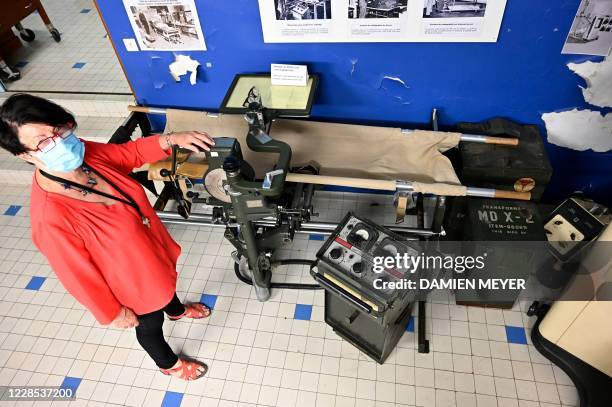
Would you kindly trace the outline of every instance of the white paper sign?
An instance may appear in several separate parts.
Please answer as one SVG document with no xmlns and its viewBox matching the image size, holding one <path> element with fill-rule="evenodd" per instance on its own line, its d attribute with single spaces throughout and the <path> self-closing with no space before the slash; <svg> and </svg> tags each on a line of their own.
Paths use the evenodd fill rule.
<svg viewBox="0 0 612 407">
<path fill-rule="evenodd" d="M 139 50 L 135 39 L 133 38 L 124 38 L 123 41 L 127 51 L 131 51 L 131 52 Z"/>
<path fill-rule="evenodd" d="M 308 77 L 307 66 L 303 65 L 275 64 L 271 64 L 271 85 L 298 86 L 306 86 L 307 84 Z"/>
</svg>

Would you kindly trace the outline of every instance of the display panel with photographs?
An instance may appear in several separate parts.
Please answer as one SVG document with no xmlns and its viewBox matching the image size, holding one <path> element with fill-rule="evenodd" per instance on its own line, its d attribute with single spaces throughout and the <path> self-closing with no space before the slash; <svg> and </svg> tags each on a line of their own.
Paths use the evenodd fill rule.
<svg viewBox="0 0 612 407">
<path fill-rule="evenodd" d="M 407 12 L 407 6 L 408 0 L 349 0 L 348 9 L 348 19 L 381 18 L 399 18 Z"/>
<path fill-rule="evenodd" d="M 484 17 L 487 6 L 487 0 L 424 0 L 423 14 L 423 18 L 450 18 L 473 17 Z"/>
<path fill-rule="evenodd" d="M 265 43 L 365 42 L 495 42 L 498 36 L 506 4 L 506 0 L 317 0 L 258 0 Z"/>
<path fill-rule="evenodd" d="M 141 50 L 206 50 L 203 35 L 195 5 L 193 0 L 164 0 L 158 1 L 136 0 L 123 0 Z"/>
<path fill-rule="evenodd" d="M 332 18 L 331 0 L 274 0 L 274 4 L 276 12 L 276 20 L 323 20 Z"/>
<path fill-rule="evenodd" d="M 562 53 L 567 54 L 578 54 L 597 55 L 604 56 L 608 55 L 612 46 L 612 0 L 583 0 L 579 7 L 564 46 Z"/>
</svg>

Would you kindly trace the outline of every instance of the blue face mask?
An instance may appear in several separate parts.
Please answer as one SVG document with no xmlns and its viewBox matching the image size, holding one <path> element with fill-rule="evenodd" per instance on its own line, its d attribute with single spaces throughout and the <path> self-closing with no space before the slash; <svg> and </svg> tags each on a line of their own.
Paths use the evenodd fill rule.
<svg viewBox="0 0 612 407">
<path fill-rule="evenodd" d="M 85 146 L 83 142 L 77 138 L 74 133 L 70 133 L 67 137 L 55 140 L 56 144 L 52 149 L 47 152 L 38 152 L 34 155 L 41 160 L 49 170 L 61 172 L 69 172 L 76 169 L 83 163 Z"/>
</svg>

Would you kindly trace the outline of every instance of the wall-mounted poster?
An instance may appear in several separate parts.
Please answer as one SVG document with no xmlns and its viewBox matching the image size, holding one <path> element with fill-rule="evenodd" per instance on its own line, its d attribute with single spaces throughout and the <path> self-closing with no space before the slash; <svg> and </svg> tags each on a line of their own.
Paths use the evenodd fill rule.
<svg viewBox="0 0 612 407">
<path fill-rule="evenodd" d="M 347 16 L 349 20 L 349 36 L 356 41 L 360 38 L 374 37 L 379 38 L 386 38 L 390 41 L 406 36 L 409 25 L 407 20 L 408 14 L 407 4 L 409 0 L 349 0 Z"/>
<path fill-rule="evenodd" d="M 338 36 L 334 29 L 338 16 L 333 14 L 332 7 L 332 3 L 339 0 L 306 0 L 298 3 L 294 0 L 268 0 L 265 5 L 266 9 L 266 23 L 274 26 L 274 30 L 278 32 L 278 38 L 303 38 L 307 43 L 307 37 L 312 39 Z M 264 22 L 262 13 L 262 24 Z"/>
<path fill-rule="evenodd" d="M 612 0 L 582 0 L 571 27 L 562 52 L 564 54 L 581 54 L 605 56 L 609 54 L 612 44 Z"/>
<path fill-rule="evenodd" d="M 259 0 L 260 14 L 265 42 L 275 43 L 308 42 L 496 42 L 498 36 L 507 0 Z"/>
<path fill-rule="evenodd" d="M 433 0 L 424 0 L 422 13 L 423 23 L 422 35 L 433 37 L 439 36 L 467 37 L 471 37 L 479 35 L 483 27 L 487 13 L 487 0 L 463 1 Z"/>
<path fill-rule="evenodd" d="M 122 0 L 141 50 L 169 51 L 192 50 L 206 50 L 206 45 L 195 5 L 194 0 Z"/>
</svg>

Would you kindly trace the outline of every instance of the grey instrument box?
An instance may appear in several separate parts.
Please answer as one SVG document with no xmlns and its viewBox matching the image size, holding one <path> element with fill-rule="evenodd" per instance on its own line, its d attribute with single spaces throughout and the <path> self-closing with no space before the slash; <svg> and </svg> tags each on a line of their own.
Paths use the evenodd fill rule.
<svg viewBox="0 0 612 407">
<path fill-rule="evenodd" d="M 368 220 L 359 218 L 349 212 L 317 254 L 317 265 L 312 271 L 313 278 L 325 289 L 325 321 L 338 334 L 379 363 L 383 364 L 405 331 L 411 312 L 411 304 L 415 294 L 408 290 L 396 289 L 375 289 L 374 281 L 391 282 L 413 278 L 412 274 L 394 267 L 378 272 L 374 272 L 374 258 L 380 256 L 392 256 L 405 253 L 417 255 L 417 251 L 390 231 Z"/>
</svg>

